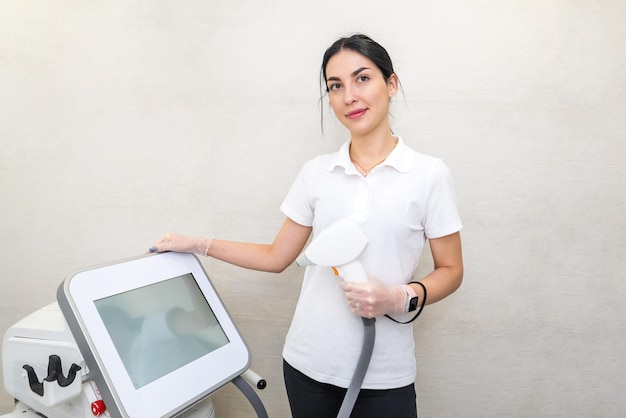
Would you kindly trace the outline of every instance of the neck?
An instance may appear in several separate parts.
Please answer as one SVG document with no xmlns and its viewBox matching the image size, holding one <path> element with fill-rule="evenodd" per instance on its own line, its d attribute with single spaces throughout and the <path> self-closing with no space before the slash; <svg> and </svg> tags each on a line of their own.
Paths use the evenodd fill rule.
<svg viewBox="0 0 626 418">
<path fill-rule="evenodd" d="M 351 138 L 350 153 L 351 158 L 361 164 L 368 166 L 386 158 L 397 144 L 390 131 L 387 131 L 385 135 L 374 137 L 370 136 L 366 137 L 354 136 L 354 134 Z"/>
<path fill-rule="evenodd" d="M 363 176 L 367 176 L 376 166 L 382 163 L 386 159 L 396 146 L 396 142 L 389 130 L 388 134 L 378 138 L 368 137 L 367 139 L 363 137 L 352 137 L 349 151 L 351 160 L 357 169 Z"/>
</svg>

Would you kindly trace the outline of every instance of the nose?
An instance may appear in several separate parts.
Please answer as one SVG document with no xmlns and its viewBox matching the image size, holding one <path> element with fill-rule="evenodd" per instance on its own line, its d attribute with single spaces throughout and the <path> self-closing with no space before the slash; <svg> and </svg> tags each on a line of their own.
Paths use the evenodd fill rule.
<svg viewBox="0 0 626 418">
<path fill-rule="evenodd" d="M 357 96 L 356 91 L 354 86 L 350 85 L 345 85 L 344 88 L 344 101 L 346 104 L 350 104 L 355 102 L 357 100 Z"/>
</svg>

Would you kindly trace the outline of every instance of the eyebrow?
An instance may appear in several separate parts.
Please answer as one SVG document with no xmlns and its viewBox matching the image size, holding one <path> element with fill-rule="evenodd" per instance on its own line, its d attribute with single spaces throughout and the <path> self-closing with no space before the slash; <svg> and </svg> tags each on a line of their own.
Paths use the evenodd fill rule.
<svg viewBox="0 0 626 418">
<path fill-rule="evenodd" d="M 351 77 L 355 77 L 357 75 L 362 71 L 370 69 L 369 67 L 361 67 L 351 73 Z M 332 77 L 327 78 L 326 82 L 331 81 L 340 81 L 340 78 L 331 76 Z"/>
</svg>

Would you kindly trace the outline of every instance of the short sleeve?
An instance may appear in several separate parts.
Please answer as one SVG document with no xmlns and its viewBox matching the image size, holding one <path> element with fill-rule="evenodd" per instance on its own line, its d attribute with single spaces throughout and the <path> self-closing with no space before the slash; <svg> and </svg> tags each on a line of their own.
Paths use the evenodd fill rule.
<svg viewBox="0 0 626 418">
<path fill-rule="evenodd" d="M 296 178 L 283 202 L 280 207 L 281 211 L 289 218 L 300 225 L 307 226 L 313 226 L 314 211 L 311 203 L 310 194 L 310 188 L 313 176 L 315 165 L 315 160 L 311 160 L 304 165 Z"/>
<path fill-rule="evenodd" d="M 449 169 L 440 159 L 433 166 L 429 177 L 428 186 L 426 190 L 427 211 L 425 221 L 425 233 L 428 238 L 439 238 L 462 230 L 462 223 L 459 211 L 456 189 Z"/>
</svg>

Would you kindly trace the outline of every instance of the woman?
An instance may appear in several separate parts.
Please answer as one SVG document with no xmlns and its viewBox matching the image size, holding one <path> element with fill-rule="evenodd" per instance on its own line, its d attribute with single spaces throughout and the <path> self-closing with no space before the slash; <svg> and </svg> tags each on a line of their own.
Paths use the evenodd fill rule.
<svg viewBox="0 0 626 418">
<path fill-rule="evenodd" d="M 360 283 L 344 282 L 334 276 L 330 268 L 317 266 L 307 267 L 301 293 L 283 351 L 285 381 L 293 417 L 336 417 L 355 369 L 363 337 L 361 317 L 370 318 L 402 314 L 414 309 L 415 296 L 422 303 L 434 303 L 448 296 L 460 286 L 463 274 L 460 232 L 462 225 L 458 212 L 455 191 L 448 168 L 439 160 L 413 151 L 390 129 L 389 116 L 390 101 L 398 90 L 399 82 L 386 49 L 366 36 L 359 34 L 337 40 L 325 53 L 321 70 L 331 108 L 338 119 L 350 132 L 350 138 L 337 153 L 317 157 L 305 164 L 280 208 L 287 218 L 272 244 L 253 244 L 166 234 L 150 251 L 192 252 L 209 256 L 246 268 L 280 273 L 292 263 L 303 249 L 311 233 L 316 234 L 341 218 L 350 218 L 360 223 L 370 242 L 360 258 L 370 280 Z M 383 317 L 376 322 L 376 340 L 370 364 L 352 415 L 356 417 L 416 418 L 414 341 L 411 326 Z M 426 239 L 430 245 L 435 269 L 417 282 L 412 282 Z"/>
</svg>

